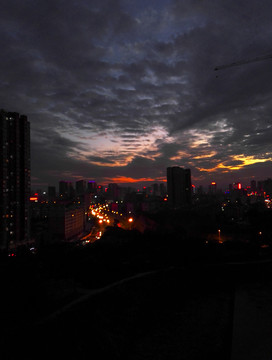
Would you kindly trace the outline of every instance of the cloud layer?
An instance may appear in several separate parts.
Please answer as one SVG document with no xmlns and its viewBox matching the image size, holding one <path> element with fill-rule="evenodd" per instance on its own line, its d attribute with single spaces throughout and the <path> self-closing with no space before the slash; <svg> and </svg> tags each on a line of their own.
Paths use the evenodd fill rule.
<svg viewBox="0 0 272 360">
<path fill-rule="evenodd" d="M 271 138 L 272 132 L 271 109 L 272 59 L 247 64 L 215 72 L 216 66 L 253 58 L 271 53 L 272 26 L 270 17 L 272 6 L 271 1 L 262 1 L 261 7 L 256 1 L 208 1 L 191 0 L 178 1 L 162 0 L 156 1 L 108 0 L 93 1 L 31 0 L 25 1 L 11 0 L 1 5 L 0 22 L 0 38 L 1 52 L 0 65 L 1 107 L 9 111 L 16 111 L 27 114 L 31 124 L 32 156 L 32 186 L 55 184 L 61 179 L 95 179 L 101 183 L 111 182 L 162 181 L 165 177 L 167 166 L 177 165 L 191 168 L 194 183 L 207 185 L 212 179 L 222 184 L 239 180 L 248 183 L 251 178 L 262 179 L 272 176 L 271 166 L 272 156 Z"/>
</svg>

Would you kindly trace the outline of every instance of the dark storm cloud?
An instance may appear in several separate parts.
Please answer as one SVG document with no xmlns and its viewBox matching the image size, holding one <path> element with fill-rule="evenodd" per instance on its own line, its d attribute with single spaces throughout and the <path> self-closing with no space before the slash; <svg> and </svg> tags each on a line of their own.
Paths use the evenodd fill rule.
<svg viewBox="0 0 272 360">
<path fill-rule="evenodd" d="M 114 164 L 114 161 L 109 159 L 107 156 L 107 159 L 101 157 L 95 156 L 90 156 L 87 158 L 91 161 L 90 162 L 94 163 L 107 164 Z"/>
<path fill-rule="evenodd" d="M 69 152 L 73 152 L 76 148 L 77 150 L 81 149 L 82 151 L 82 147 L 81 143 L 72 141 L 59 135 L 58 133 L 52 131 L 50 134 L 44 134 L 37 132 L 34 133 L 34 139 L 32 140 L 31 153 L 32 159 L 35 163 L 35 159 L 39 164 L 39 158 L 43 152 L 43 158 L 48 158 L 50 163 L 50 161 L 54 162 L 58 159 L 63 161 L 66 157 Z M 44 149 L 41 153 L 41 146 Z"/>
<path fill-rule="evenodd" d="M 64 176 L 94 178 L 102 182 L 104 178 L 123 176 L 140 178 L 145 177 L 162 177 L 167 166 L 176 165 L 191 167 L 194 177 L 208 180 L 213 174 L 222 180 L 221 171 L 228 171 L 235 177 L 235 170 L 219 167 L 241 165 L 246 158 L 267 159 L 267 163 L 248 164 L 252 172 L 258 168 L 261 172 L 260 176 L 270 176 L 272 114 L 271 89 L 272 76 L 271 59 L 215 72 L 215 66 L 272 53 L 271 43 L 272 29 L 270 16 L 272 8 L 271 2 L 241 1 L 201 1 L 197 0 L 179 1 L 162 0 L 146 2 L 121 1 L 53 0 L 44 1 L 38 0 L 21 1 L 12 0 L 1 4 L 0 23 L 0 43 L 1 49 L 0 68 L 1 108 L 27 114 L 31 123 L 32 135 L 32 173 L 35 178 L 52 181 Z"/>
</svg>

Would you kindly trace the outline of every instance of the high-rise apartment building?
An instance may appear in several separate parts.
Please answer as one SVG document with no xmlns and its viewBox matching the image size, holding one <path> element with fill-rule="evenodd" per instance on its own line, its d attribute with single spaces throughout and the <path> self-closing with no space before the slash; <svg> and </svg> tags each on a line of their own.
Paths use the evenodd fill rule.
<svg viewBox="0 0 272 360">
<path fill-rule="evenodd" d="M 120 196 L 120 190 L 118 184 L 114 183 L 110 183 L 108 186 L 107 191 L 107 198 L 114 201 L 118 200 Z"/>
<path fill-rule="evenodd" d="M 93 194 L 97 193 L 97 186 L 96 182 L 92 180 L 93 181 L 88 181 L 87 185 L 87 189 L 88 193 L 92 193 Z"/>
<path fill-rule="evenodd" d="M 86 192 L 86 181 L 84 180 L 78 180 L 80 181 L 76 181 L 76 192 L 77 196 L 84 195 Z"/>
<path fill-rule="evenodd" d="M 191 203 L 191 173 L 190 169 L 186 169 L 176 166 L 172 167 L 167 167 L 167 188 L 169 205 L 174 208 L 177 208 L 190 205 Z"/>
<path fill-rule="evenodd" d="M 54 186 L 48 186 L 48 200 L 51 201 L 55 201 L 56 199 L 56 187 Z"/>
<path fill-rule="evenodd" d="M 213 181 L 209 186 L 209 194 L 214 195 L 217 193 L 217 186 L 216 182 Z"/>
<path fill-rule="evenodd" d="M 65 200 L 71 200 L 75 195 L 75 191 L 73 185 L 73 183 L 69 181 L 65 181 L 61 180 L 60 182 L 59 180 L 59 195 L 60 199 Z"/>
<path fill-rule="evenodd" d="M 26 116 L 13 112 L 6 112 L 3 110 L 0 111 L 0 181 L 1 185 L 0 192 L 0 248 L 2 251 L 26 244 L 29 240 L 29 208 L 30 186 L 30 125 Z"/>
</svg>

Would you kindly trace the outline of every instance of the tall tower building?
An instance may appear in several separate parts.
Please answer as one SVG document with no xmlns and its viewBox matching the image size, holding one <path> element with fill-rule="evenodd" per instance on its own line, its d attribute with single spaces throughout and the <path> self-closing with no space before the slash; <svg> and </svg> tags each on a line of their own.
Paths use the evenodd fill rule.
<svg viewBox="0 0 272 360">
<path fill-rule="evenodd" d="M 1 185 L 0 192 L 0 250 L 8 250 L 24 244 L 29 240 L 29 223 L 30 225 L 29 212 L 30 182 L 30 125 L 26 116 L 13 112 L 6 112 L 3 110 L 0 111 L 0 181 Z"/>
<path fill-rule="evenodd" d="M 172 167 L 167 167 L 167 188 L 169 205 L 174 208 L 178 208 L 183 206 L 187 206 L 191 204 L 191 173 L 190 169 L 186 169 L 176 166 Z"/>
<path fill-rule="evenodd" d="M 97 185 L 95 181 L 89 181 L 87 185 L 87 189 L 88 193 L 92 193 L 93 194 L 97 193 Z"/>
<path fill-rule="evenodd" d="M 59 180 L 59 195 L 60 199 L 65 200 L 69 200 L 73 199 L 73 198 L 75 194 L 74 187 L 73 188 L 73 183 L 69 181 L 65 181 L 61 180 L 60 182 Z"/>
<path fill-rule="evenodd" d="M 56 187 L 54 186 L 48 186 L 48 200 L 51 201 L 55 201 L 56 199 Z"/>
<path fill-rule="evenodd" d="M 80 181 L 76 181 L 76 192 L 77 196 L 84 195 L 86 192 L 86 181 L 84 180 L 78 180 Z"/>
<path fill-rule="evenodd" d="M 110 183 L 108 186 L 107 195 L 108 199 L 115 201 L 119 199 L 120 195 L 120 190 L 118 184 L 114 183 Z"/>
<path fill-rule="evenodd" d="M 217 191 L 217 186 L 216 182 L 213 181 L 209 186 L 209 194 L 215 195 Z"/>
</svg>

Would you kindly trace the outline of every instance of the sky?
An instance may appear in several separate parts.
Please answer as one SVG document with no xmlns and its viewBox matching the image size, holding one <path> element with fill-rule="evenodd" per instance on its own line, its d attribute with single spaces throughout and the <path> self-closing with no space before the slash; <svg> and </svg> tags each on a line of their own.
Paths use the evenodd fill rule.
<svg viewBox="0 0 272 360">
<path fill-rule="evenodd" d="M 114 183 L 137 185 L 165 181 L 167 166 L 179 166 L 191 169 L 192 184 L 206 186 L 213 180 L 222 186 L 239 181 L 246 186 L 252 179 L 263 180 L 272 176 L 272 59 L 253 62 L 216 71 L 214 67 L 272 54 L 272 2 L 252 0 L 94 0 L 2 0 L 0 16 L 0 108 L 27 115 L 31 125 L 31 171 L 33 188 L 57 185 L 59 180 L 77 181 L 82 179 L 95 180 L 100 184 Z"/>
</svg>

